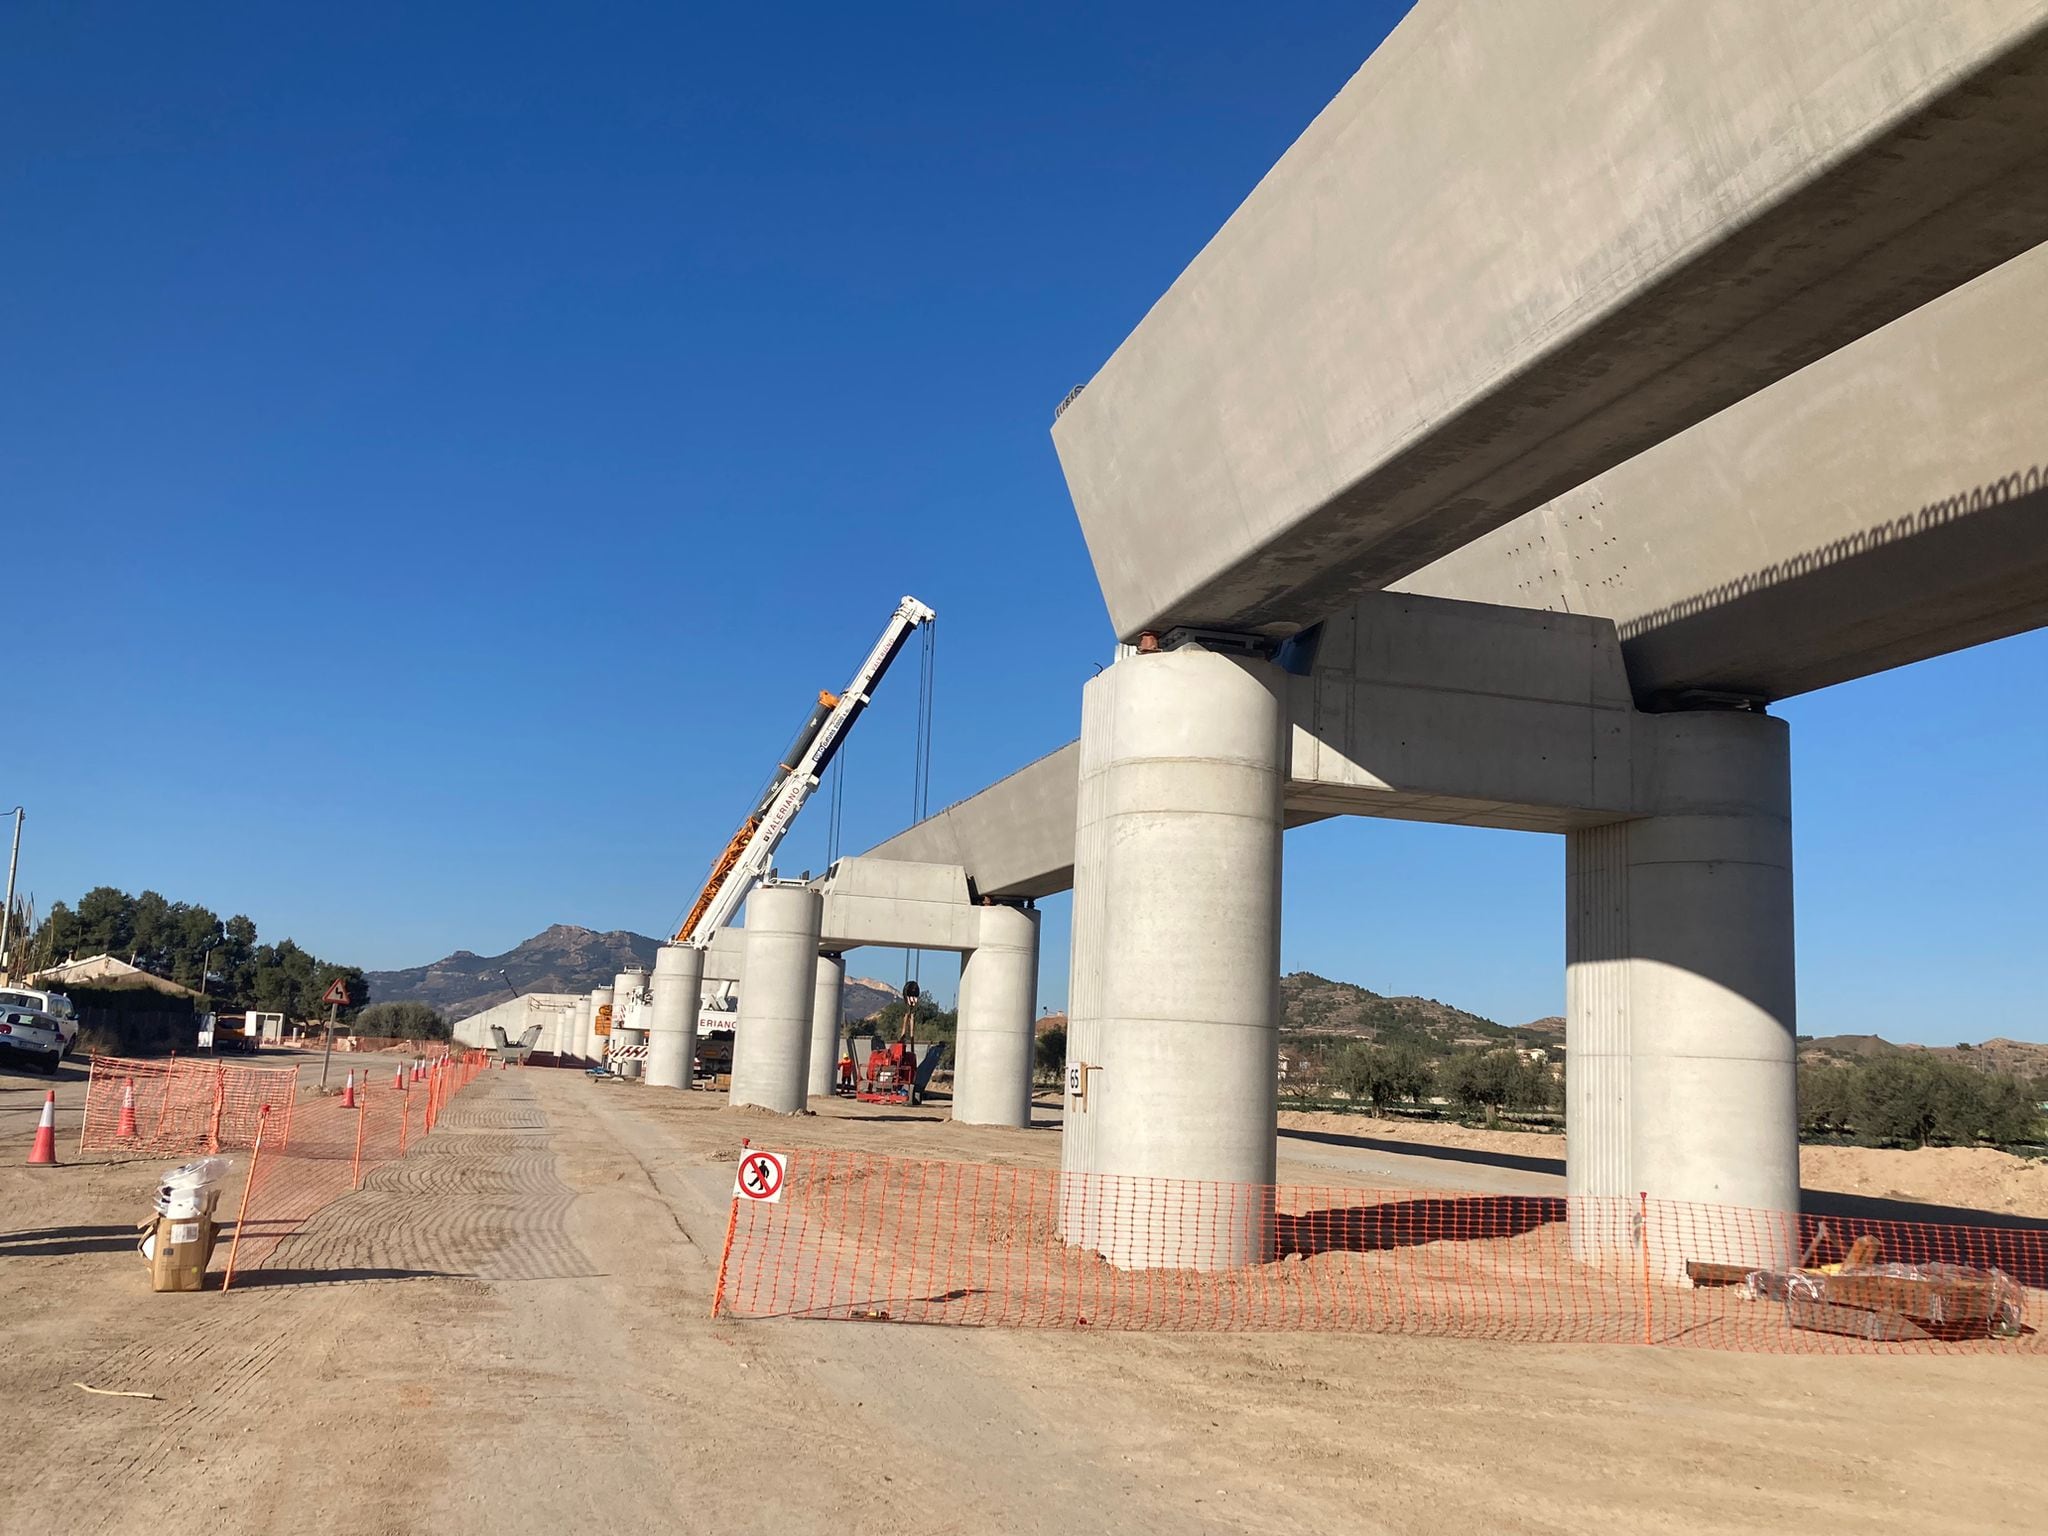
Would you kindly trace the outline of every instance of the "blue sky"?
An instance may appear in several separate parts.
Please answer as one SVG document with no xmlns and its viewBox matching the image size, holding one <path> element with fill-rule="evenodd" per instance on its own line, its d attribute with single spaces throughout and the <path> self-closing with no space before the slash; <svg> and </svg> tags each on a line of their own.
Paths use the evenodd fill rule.
<svg viewBox="0 0 2048 1536">
<path fill-rule="evenodd" d="M 13 626 L 16 713 L 51 728 L 59 746 L 12 754 L 0 800 L 30 807 L 22 880 L 44 906 L 102 881 L 238 910 L 330 957 L 378 968 L 506 947 L 554 920 L 659 932 L 683 907 L 817 687 L 839 685 L 901 592 L 941 610 L 934 801 L 961 796 L 1076 733 L 1079 689 L 1112 640 L 1046 432 L 1055 402 L 1089 375 L 1390 26 L 1399 6 L 733 7 L 365 4 L 338 9 L 18 2 L 0 18 L 0 560 L 46 602 Z M 1802 1028 L 1927 1039 L 2048 1035 L 2038 995 L 2048 824 L 2036 797 L 2047 736 L 2036 709 L 2048 644 L 2035 635 L 1787 704 L 1796 738 Z M 1545 838 L 1351 821 L 1291 835 L 1286 964 L 1455 1002 L 1513 1023 L 1562 1008 L 1562 848 Z M 890 683 L 851 746 L 843 845 L 857 850 L 901 826 L 909 805 L 915 676 Z M 1043 998 L 1064 999 L 1065 901 L 1049 905 Z M 785 846 L 784 869 L 823 864 L 825 819 L 816 805 Z M 901 957 L 875 954 L 853 968 L 900 979 Z"/>
</svg>

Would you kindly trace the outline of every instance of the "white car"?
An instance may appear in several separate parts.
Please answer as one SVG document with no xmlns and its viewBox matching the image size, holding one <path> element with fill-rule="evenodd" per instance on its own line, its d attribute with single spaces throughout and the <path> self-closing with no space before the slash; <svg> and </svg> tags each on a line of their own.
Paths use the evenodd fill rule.
<svg viewBox="0 0 2048 1536">
<path fill-rule="evenodd" d="M 63 1037 L 63 1054 L 69 1055 L 75 1043 L 79 1022 L 73 1003 L 65 994 L 41 989 L 12 986 L 0 986 L 0 1010 L 27 1009 L 43 1014 L 55 1021 Z"/>
<path fill-rule="evenodd" d="M 0 1006 L 0 1058 L 18 1057 L 52 1075 L 56 1073 L 70 1045 L 63 1031 L 62 1020 L 33 1008 Z"/>
</svg>

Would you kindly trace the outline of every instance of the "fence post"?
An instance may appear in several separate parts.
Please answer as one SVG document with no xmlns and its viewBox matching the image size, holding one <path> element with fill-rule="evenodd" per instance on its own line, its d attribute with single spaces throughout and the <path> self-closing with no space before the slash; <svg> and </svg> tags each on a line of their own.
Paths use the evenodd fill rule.
<svg viewBox="0 0 2048 1536">
<path fill-rule="evenodd" d="M 737 1215 L 740 1201 L 737 1184 L 732 1195 L 728 1224 L 723 1243 L 711 1306 L 710 1316 L 714 1321 L 719 1314 L 726 1286 L 729 1260 L 736 1232 Z M 750 1145 L 750 1139 L 743 1138 L 740 1151 L 740 1162 L 744 1163 L 746 1153 Z"/>
<path fill-rule="evenodd" d="M 224 1104 L 225 1082 L 225 1068 L 217 1064 L 214 1068 L 214 1085 L 207 1140 L 207 1152 L 218 1153 L 220 1146 L 219 1135 Z M 267 1116 L 267 1105 L 263 1110 Z"/>
<path fill-rule="evenodd" d="M 361 1166 L 362 1152 L 369 1101 L 369 1096 L 365 1094 L 360 1097 L 357 1111 L 358 1119 L 352 1166 L 352 1189 L 360 1190 L 362 1183 Z"/>
<path fill-rule="evenodd" d="M 244 1230 L 250 1198 L 257 1180 L 269 1113 L 269 1105 L 260 1106 L 258 1125 L 247 1176 L 237 1212 L 235 1235 L 232 1240 L 222 1287 L 223 1294 L 231 1287 L 240 1243 Z"/>
<path fill-rule="evenodd" d="M 398 1142 L 398 1155 L 403 1156 L 406 1150 L 408 1137 L 411 1097 L 408 1093 L 404 1099 L 401 1114 L 401 1126 Z"/>
<path fill-rule="evenodd" d="M 1653 1343 L 1650 1242 L 1650 1232 L 1646 1191 L 1639 1193 L 1639 1238 L 1641 1249 L 1641 1295 L 1643 1311 L 1643 1344 L 1648 1345 Z"/>
<path fill-rule="evenodd" d="M 99 1074 L 99 1057 L 94 1054 L 89 1063 L 87 1091 L 80 1121 L 78 1156 L 82 1159 L 85 1149 L 88 1123 L 94 1100 L 94 1090 Z"/>
<path fill-rule="evenodd" d="M 161 1080 L 162 1086 L 152 1140 L 161 1140 L 165 1123 L 169 1116 L 172 1090 L 177 1068 L 176 1053 L 171 1051 Z"/>
</svg>

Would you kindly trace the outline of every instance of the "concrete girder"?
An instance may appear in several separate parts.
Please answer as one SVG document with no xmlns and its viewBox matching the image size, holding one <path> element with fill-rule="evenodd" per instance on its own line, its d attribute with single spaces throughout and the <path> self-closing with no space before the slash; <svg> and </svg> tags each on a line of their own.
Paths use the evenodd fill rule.
<svg viewBox="0 0 2048 1536">
<path fill-rule="evenodd" d="M 1009 899 L 1034 899 L 1068 889 L 1072 881 L 1072 840 L 1079 743 L 1075 741 L 1023 767 L 983 792 L 946 808 L 868 852 L 867 857 L 966 866 L 975 893 Z M 1064 854 L 1048 865 L 1043 850 L 1063 847 Z"/>
<path fill-rule="evenodd" d="M 978 908 L 970 902 L 966 873 L 957 865 L 859 857 L 838 860 L 815 885 L 824 895 L 824 914 L 820 945 L 835 953 L 863 946 L 905 947 L 960 952 L 972 950 L 979 943 Z"/>
<path fill-rule="evenodd" d="M 1052 432 L 1117 635 L 1183 624 L 1289 632 L 1417 570 L 2048 239 L 2048 13 L 2035 1 L 1812 0 L 1797 6 L 1643 6 L 1631 0 L 1559 0 L 1539 8 L 1422 1 L 1304 132 L 1064 412 Z"/>
<path fill-rule="evenodd" d="M 1614 619 L 1636 699 L 1648 705 L 1704 688 L 1776 700 L 2048 624 L 2048 348 L 2022 339 L 2048 336 L 2048 245 L 2041 246 L 1395 583 L 1396 590 Z"/>
</svg>

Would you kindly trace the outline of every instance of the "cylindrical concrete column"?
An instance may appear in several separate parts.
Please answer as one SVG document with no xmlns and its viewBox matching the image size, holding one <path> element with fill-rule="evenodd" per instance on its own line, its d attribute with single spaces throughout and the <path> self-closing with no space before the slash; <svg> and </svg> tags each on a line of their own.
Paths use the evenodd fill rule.
<svg viewBox="0 0 2048 1536">
<path fill-rule="evenodd" d="M 1030 1125 L 1031 1083 L 1035 1038 L 1039 919 L 1037 911 L 1004 906 L 978 908 L 979 943 L 963 958 L 958 1000 L 958 1029 L 954 1047 L 952 1119 L 965 1123 L 1024 1127 Z"/>
<path fill-rule="evenodd" d="M 1626 824 L 1630 1166 L 1635 1184 L 1647 1197 L 1653 1269 L 1675 1278 L 1688 1258 L 1775 1266 L 1795 1257 L 1799 1183 L 1796 1093 L 1796 997 L 1788 732 L 1783 720 L 1750 712 L 1719 711 L 1657 716 L 1637 738 L 1647 759 L 1649 816 Z"/>
<path fill-rule="evenodd" d="M 810 1096 L 830 1096 L 834 1089 L 841 1036 L 843 1032 L 842 1005 L 846 968 L 842 955 L 819 955 L 815 963 L 811 1030 L 808 1056 L 807 1091 Z"/>
<path fill-rule="evenodd" d="M 1574 1255 L 1586 1263 L 1621 1258 L 1635 1251 L 1639 1194 L 1630 1163 L 1630 958 L 1628 942 L 1628 823 L 1615 823 L 1566 833 L 1566 1169 L 1571 1243 Z"/>
<path fill-rule="evenodd" d="M 1284 676 L 1275 665 L 1190 648 L 1128 656 L 1088 683 L 1084 696 L 1081 804 L 1095 824 L 1077 826 L 1074 961 L 1069 1081 L 1085 1080 L 1085 1095 L 1070 1094 L 1062 1170 L 1086 1177 L 1066 1180 L 1062 1230 L 1123 1267 L 1225 1268 L 1259 1261 L 1271 1255 L 1275 1147 L 1282 798 L 1287 742 Z"/>
<path fill-rule="evenodd" d="M 648 985 L 648 972 L 636 966 L 619 973 L 615 981 L 614 996 L 613 1041 L 618 1046 L 640 1046 L 646 1043 L 646 1005 L 644 994 Z M 639 1079 L 644 1073 L 644 1063 L 636 1059 L 619 1062 L 619 1074 L 622 1078 Z"/>
<path fill-rule="evenodd" d="M 576 998 L 568 1037 L 570 1057 L 580 1063 L 589 1059 L 589 1041 L 592 1007 L 589 995 Z"/>
<path fill-rule="evenodd" d="M 652 998 L 649 1013 L 649 1054 L 644 1078 L 650 1087 L 689 1088 L 692 1080 L 698 1006 L 702 988 L 703 951 L 690 945 L 664 945 L 657 953 L 651 984 Z"/>
<path fill-rule="evenodd" d="M 805 1106 L 816 961 L 822 918 L 821 893 L 801 884 L 762 884 L 748 899 L 743 941 L 744 984 L 741 991 L 729 1102 L 734 1105 L 753 1105 L 785 1113 L 800 1112 Z"/>
<path fill-rule="evenodd" d="M 589 1043 L 585 1055 L 593 1065 L 601 1065 L 607 1059 L 610 1037 L 597 1034 L 597 1028 L 602 1014 L 613 1005 L 615 991 L 614 987 L 599 987 L 592 990 L 589 1001 Z"/>
</svg>

